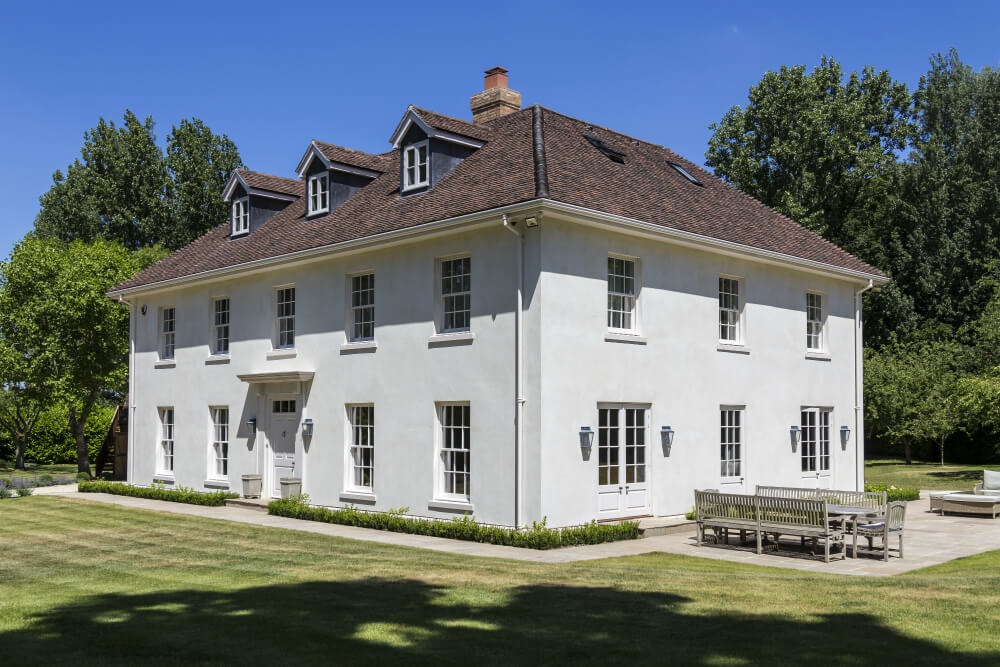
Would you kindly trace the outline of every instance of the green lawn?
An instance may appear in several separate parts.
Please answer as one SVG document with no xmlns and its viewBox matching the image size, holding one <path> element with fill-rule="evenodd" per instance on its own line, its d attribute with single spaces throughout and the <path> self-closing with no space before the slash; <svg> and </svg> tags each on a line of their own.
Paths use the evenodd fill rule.
<svg viewBox="0 0 1000 667">
<path fill-rule="evenodd" d="M 810 664 L 975 664 L 1000 664 L 1000 551 L 897 577 L 878 579 L 798 572 L 662 554 L 553 565 L 468 557 L 120 507 L 68 498 L 36 496 L 0 501 L 0 645 L 6 663 L 210 663 L 279 664 L 293 663 L 478 665 L 483 664 Z"/>
<path fill-rule="evenodd" d="M 949 464 L 942 466 L 938 463 L 916 462 L 907 466 L 903 460 L 869 460 L 865 462 L 865 481 L 885 483 L 899 487 L 913 487 L 921 489 L 962 490 L 971 490 L 975 484 L 982 481 L 984 468 L 1000 469 L 1000 464 L 984 465 L 971 465 Z"/>
<path fill-rule="evenodd" d="M 10 480 L 16 478 L 30 477 L 30 478 L 39 476 L 43 474 L 49 474 L 55 477 L 63 475 L 75 476 L 77 472 L 77 464 L 60 464 L 38 465 L 37 464 L 26 464 L 26 471 L 17 470 L 12 467 L 0 465 L 0 480 Z"/>
</svg>

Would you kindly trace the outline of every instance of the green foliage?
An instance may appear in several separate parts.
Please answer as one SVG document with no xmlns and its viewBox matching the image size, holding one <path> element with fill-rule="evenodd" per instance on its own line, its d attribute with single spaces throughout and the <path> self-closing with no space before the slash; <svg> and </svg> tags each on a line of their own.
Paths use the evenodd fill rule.
<svg viewBox="0 0 1000 667">
<path fill-rule="evenodd" d="M 691 521 L 696 520 L 697 516 L 696 508 L 692 507 L 692 510 L 686 513 L 685 515 L 685 519 Z"/>
<path fill-rule="evenodd" d="M 236 147 L 225 135 L 216 136 L 198 119 L 184 120 L 168 134 L 166 157 L 155 142 L 154 123 L 150 116 L 141 122 L 130 110 L 126 110 L 121 127 L 100 118 L 96 127 L 86 132 L 80 157 L 65 172 L 55 171 L 52 187 L 40 198 L 41 208 L 35 222 L 35 230 L 40 236 L 68 241 L 114 240 L 133 250 L 158 244 L 172 250 L 183 246 L 212 227 L 227 220 L 220 192 L 234 170 L 242 165 Z"/>
<path fill-rule="evenodd" d="M 920 489 L 912 488 L 900 488 L 895 486 L 882 483 L 868 483 L 865 487 L 865 491 L 872 492 L 887 492 L 887 502 L 902 501 L 909 501 L 918 500 L 920 496 Z"/>
<path fill-rule="evenodd" d="M 14 487 L 17 493 L 18 497 L 27 497 L 33 495 L 33 488 L 26 484 Z"/>
<path fill-rule="evenodd" d="M 3 484 L 0 484 L 0 499 L 6 499 L 12 497 L 12 492 L 10 488 Z"/>
<path fill-rule="evenodd" d="M 239 498 L 238 494 L 220 491 L 203 493 L 184 486 L 174 489 L 170 489 L 159 486 L 148 488 L 131 486 L 124 483 L 97 480 L 79 482 L 78 489 L 81 493 L 102 493 L 207 506 L 223 506 L 227 499 Z"/>
<path fill-rule="evenodd" d="M 308 505 L 308 496 L 295 496 L 285 499 L 274 500 L 268 504 L 268 512 L 272 515 L 397 532 L 432 536 L 535 549 L 549 549 L 575 545 L 592 544 L 638 538 L 638 522 L 626 521 L 616 524 L 600 524 L 593 522 L 579 526 L 557 529 L 546 528 L 545 521 L 533 523 L 531 527 L 523 530 L 480 524 L 471 516 L 457 517 L 447 521 L 406 517 L 409 508 L 399 508 L 382 513 L 361 511 L 350 505 L 342 509 L 333 510 Z"/>
<path fill-rule="evenodd" d="M 28 440 L 24 456 L 26 462 L 42 465 L 77 462 L 76 444 L 68 426 L 68 409 L 65 405 L 57 404 L 43 410 L 39 415 L 33 431 Z M 94 407 L 85 429 L 85 435 L 88 447 L 88 456 L 91 461 L 95 459 L 105 436 L 114 412 L 114 406 L 99 404 Z M 13 442 L 9 434 L 3 432 L 0 436 L 0 454 L 6 456 L 8 452 L 13 452 Z"/>
</svg>

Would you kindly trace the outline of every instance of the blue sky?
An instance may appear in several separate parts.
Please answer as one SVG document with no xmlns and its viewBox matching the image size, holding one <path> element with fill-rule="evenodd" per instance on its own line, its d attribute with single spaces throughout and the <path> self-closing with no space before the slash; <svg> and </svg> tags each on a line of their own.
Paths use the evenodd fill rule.
<svg viewBox="0 0 1000 667">
<path fill-rule="evenodd" d="M 525 105 L 537 103 L 665 146 L 702 163 L 711 124 L 732 105 L 745 103 L 748 88 L 767 70 L 794 64 L 816 65 L 824 53 L 840 61 L 848 71 L 872 64 L 915 87 L 931 53 L 956 47 L 966 64 L 1000 66 L 1000 3 L 842 2 L 836 4 L 759 2 L 667 3 L 596 2 L 392 3 L 380 2 L 225 3 L 202 2 L 138 3 L 8 3 L 0 27 L 0 250 L 4 254 L 32 227 L 40 196 L 51 184 L 51 173 L 78 157 L 83 135 L 101 116 L 118 121 L 126 108 L 156 121 L 159 142 L 181 118 L 198 117 L 235 141 L 251 169 L 289 176 L 312 138 L 379 153 L 409 103 L 468 119 L 468 97 L 482 88 L 482 70 L 498 64 L 510 68 L 511 87 L 521 92 Z"/>
</svg>

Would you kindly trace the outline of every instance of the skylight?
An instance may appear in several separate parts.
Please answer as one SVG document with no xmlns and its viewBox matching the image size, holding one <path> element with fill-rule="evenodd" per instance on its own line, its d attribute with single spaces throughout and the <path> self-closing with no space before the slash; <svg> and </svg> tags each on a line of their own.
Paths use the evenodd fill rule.
<svg viewBox="0 0 1000 667">
<path fill-rule="evenodd" d="M 703 187 L 703 183 L 691 174 L 685 169 L 680 165 L 676 163 L 668 161 L 669 165 L 680 174 L 692 183 Z"/>
<path fill-rule="evenodd" d="M 614 162 L 621 164 L 625 164 L 625 154 L 615 150 L 606 145 L 603 141 L 595 137 L 584 134 L 584 138 L 603 154 Z"/>
</svg>

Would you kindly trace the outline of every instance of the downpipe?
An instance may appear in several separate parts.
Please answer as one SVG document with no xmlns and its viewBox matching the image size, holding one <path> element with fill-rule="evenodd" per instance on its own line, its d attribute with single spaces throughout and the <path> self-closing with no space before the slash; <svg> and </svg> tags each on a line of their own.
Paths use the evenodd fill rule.
<svg viewBox="0 0 1000 667">
<path fill-rule="evenodd" d="M 862 314 L 863 294 L 874 287 L 873 280 L 869 279 L 868 284 L 855 292 L 854 363 L 854 402 L 855 436 L 856 442 L 855 446 L 856 472 L 855 478 L 856 490 L 863 491 L 861 452 L 863 431 L 861 427 L 863 423 L 863 397 L 862 374 L 863 350 L 859 347 L 863 345 L 862 326 Z"/>
<path fill-rule="evenodd" d="M 502 219 L 503 227 L 517 237 L 517 249 L 515 255 L 516 284 L 515 325 L 515 419 L 514 496 L 514 510 L 515 528 L 522 527 L 521 513 L 522 505 L 521 494 L 522 490 L 521 477 L 523 429 L 523 408 L 525 401 L 523 394 L 523 278 L 524 237 L 522 232 L 515 228 L 516 223 L 509 220 L 505 212 Z"/>
</svg>

